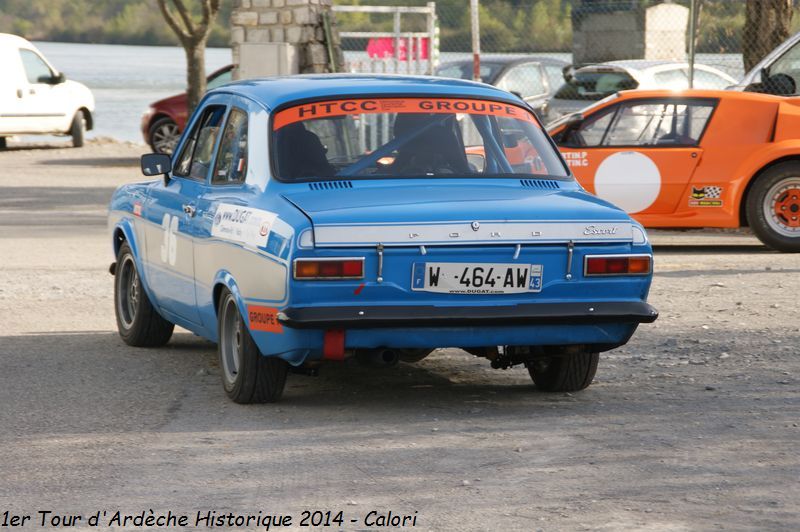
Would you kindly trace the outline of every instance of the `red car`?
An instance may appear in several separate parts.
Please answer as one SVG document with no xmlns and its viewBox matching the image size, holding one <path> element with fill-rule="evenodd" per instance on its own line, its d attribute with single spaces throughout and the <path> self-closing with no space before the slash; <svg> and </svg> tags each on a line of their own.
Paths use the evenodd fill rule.
<svg viewBox="0 0 800 532">
<path fill-rule="evenodd" d="M 153 103 L 148 110 L 142 117 L 141 128 L 144 139 L 152 148 L 154 152 L 171 154 L 186 124 L 188 118 L 187 99 L 186 92 L 157 101 Z M 214 72 L 207 77 L 207 91 L 231 81 L 233 65 L 229 65 Z"/>
</svg>

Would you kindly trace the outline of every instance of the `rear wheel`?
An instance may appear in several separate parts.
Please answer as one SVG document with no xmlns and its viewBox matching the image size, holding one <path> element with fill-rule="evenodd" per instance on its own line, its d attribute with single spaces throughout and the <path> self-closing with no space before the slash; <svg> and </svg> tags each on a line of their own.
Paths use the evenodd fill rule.
<svg viewBox="0 0 800 532">
<path fill-rule="evenodd" d="M 530 376 L 539 389 L 549 392 L 571 392 L 585 389 L 590 385 L 595 375 L 599 359 L 599 353 L 584 350 L 576 352 L 560 354 L 547 357 L 538 357 L 530 361 L 527 365 Z"/>
<path fill-rule="evenodd" d="M 7 147 L 7 138 L 5 137 L 0 137 L 0 150 L 5 150 Z"/>
<path fill-rule="evenodd" d="M 219 341 L 218 348 L 224 388 L 229 398 L 239 404 L 270 402 L 275 402 L 279 400 L 284 390 L 288 368 L 287 362 L 277 357 L 266 357 L 261 354 L 253 339 L 240 313 L 235 299 L 229 291 L 225 290 L 221 295 L 218 316 Z"/>
<path fill-rule="evenodd" d="M 172 154 L 180 137 L 180 131 L 177 124 L 170 117 L 162 117 L 153 122 L 149 129 L 149 141 L 154 152 L 159 153 Z"/>
<path fill-rule="evenodd" d="M 129 345 L 139 347 L 151 347 L 162 346 L 168 342 L 173 332 L 174 325 L 160 316 L 151 303 L 143 288 L 133 255 L 127 241 L 121 245 L 117 256 L 114 297 L 116 319 L 119 333 L 124 342 Z"/>
<path fill-rule="evenodd" d="M 748 223 L 754 232 L 763 243 L 777 250 L 785 252 L 800 252 L 800 162 L 785 162 L 770 168 L 758 177 L 748 194 L 746 201 L 746 210 Z"/>
<path fill-rule="evenodd" d="M 84 141 L 86 128 L 86 119 L 82 111 L 77 111 L 73 119 L 69 132 L 72 138 L 72 143 L 73 147 L 81 147 L 84 145 Z"/>
</svg>

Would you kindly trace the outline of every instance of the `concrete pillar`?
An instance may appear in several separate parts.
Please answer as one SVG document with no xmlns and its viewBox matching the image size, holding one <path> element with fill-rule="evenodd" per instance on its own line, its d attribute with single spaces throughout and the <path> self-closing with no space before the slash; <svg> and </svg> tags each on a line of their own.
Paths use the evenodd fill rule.
<svg viewBox="0 0 800 532">
<path fill-rule="evenodd" d="M 233 76 L 235 80 L 250 77 L 299 73 L 323 73 L 331 71 L 323 14 L 329 16 L 334 55 L 340 68 L 344 63 L 332 8 L 332 0 L 237 0 L 231 15 L 231 43 L 234 67 Z"/>
<path fill-rule="evenodd" d="M 646 8 L 633 2 L 612 4 L 605 2 L 584 1 L 572 11 L 573 37 L 573 61 L 576 66 L 607 61 L 627 59 L 672 60 L 686 60 L 686 38 L 688 23 L 689 9 L 681 5 L 669 3 L 657 4 Z"/>
</svg>

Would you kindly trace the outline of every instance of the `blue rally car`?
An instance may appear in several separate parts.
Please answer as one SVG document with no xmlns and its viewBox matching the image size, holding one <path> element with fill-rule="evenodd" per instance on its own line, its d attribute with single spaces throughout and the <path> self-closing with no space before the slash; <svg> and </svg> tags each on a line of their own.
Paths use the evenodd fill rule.
<svg viewBox="0 0 800 532">
<path fill-rule="evenodd" d="M 655 321 L 657 313 L 646 301 L 652 275 L 652 252 L 643 228 L 615 207 L 581 189 L 531 110 L 517 97 L 484 84 L 438 78 L 328 75 L 242 81 L 211 90 L 197 108 L 171 159 L 162 153 L 142 156 L 142 173 L 159 179 L 120 187 L 111 199 L 109 220 L 115 254 L 115 306 L 119 331 L 126 344 L 153 347 L 167 343 L 176 324 L 217 343 L 224 387 L 230 398 L 239 403 L 274 401 L 281 396 L 289 370 L 312 374 L 322 361 L 352 357 L 378 364 L 419 360 L 438 347 L 457 347 L 489 360 L 495 369 L 524 364 L 538 388 L 548 391 L 583 390 L 593 380 L 600 353 L 627 343 L 639 323 Z"/>
</svg>

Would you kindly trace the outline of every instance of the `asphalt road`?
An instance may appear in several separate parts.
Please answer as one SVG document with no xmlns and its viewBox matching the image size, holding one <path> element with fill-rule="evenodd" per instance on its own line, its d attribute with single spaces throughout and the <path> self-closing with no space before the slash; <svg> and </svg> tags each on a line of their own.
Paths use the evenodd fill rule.
<svg viewBox="0 0 800 532">
<path fill-rule="evenodd" d="M 76 528 L 90 530 L 85 520 L 96 512 L 172 512 L 189 515 L 192 526 L 197 511 L 292 515 L 297 529 L 303 510 L 342 511 L 346 530 L 377 528 L 362 519 L 373 511 L 415 516 L 417 530 L 791 530 L 800 524 L 800 392 L 799 256 L 772 253 L 744 232 L 654 233 L 656 269 L 651 301 L 662 313 L 658 322 L 641 328 L 629 345 L 602 356 L 595 383 L 583 393 L 551 395 L 536 391 L 524 369 L 492 370 L 486 361 L 453 349 L 439 351 L 420 363 L 376 371 L 349 363 L 325 366 L 320 377 L 291 376 L 282 404 L 241 406 L 229 402 L 222 390 L 214 345 L 181 330 L 163 350 L 125 347 L 115 332 L 112 300 L 111 253 L 105 226 L 105 203 L 116 185 L 141 178 L 136 168 L 140 145 L 96 142 L 78 150 L 50 145 L 0 152 L 0 529 L 4 513 L 33 516 L 22 530 L 39 529 L 40 510 L 84 516 Z"/>
</svg>

